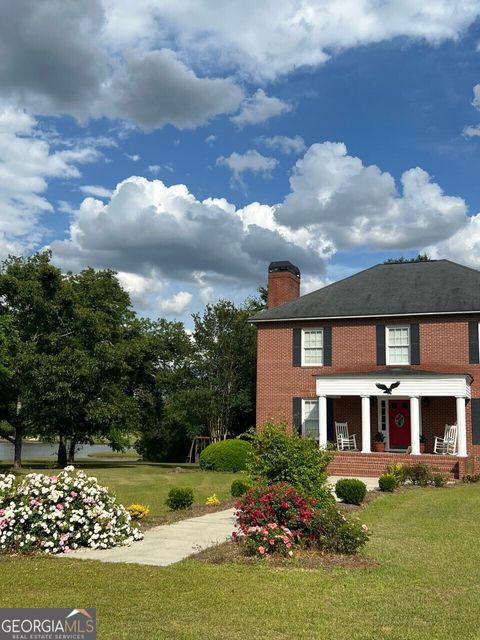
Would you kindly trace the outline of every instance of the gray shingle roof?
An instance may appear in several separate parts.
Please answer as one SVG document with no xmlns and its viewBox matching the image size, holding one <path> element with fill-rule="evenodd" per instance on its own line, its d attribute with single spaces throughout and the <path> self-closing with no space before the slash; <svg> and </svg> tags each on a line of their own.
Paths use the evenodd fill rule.
<svg viewBox="0 0 480 640">
<path fill-rule="evenodd" d="M 411 263 L 381 264 L 370 268 L 275 308 L 257 313 L 251 320 L 255 322 L 291 319 L 311 319 L 369 316 L 376 317 L 402 315 L 445 313 L 480 312 L 480 271 L 446 260 Z"/>
</svg>

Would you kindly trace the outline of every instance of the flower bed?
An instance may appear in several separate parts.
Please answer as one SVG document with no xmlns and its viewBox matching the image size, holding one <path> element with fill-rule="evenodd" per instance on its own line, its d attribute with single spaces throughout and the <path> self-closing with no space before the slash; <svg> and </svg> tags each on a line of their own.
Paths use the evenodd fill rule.
<svg viewBox="0 0 480 640">
<path fill-rule="evenodd" d="M 314 499 L 306 500 L 291 486 L 285 482 L 267 487 L 257 486 L 251 489 L 236 504 L 237 531 L 232 534 L 232 539 L 242 545 L 249 553 L 263 557 L 267 555 L 278 554 L 291 557 L 297 548 L 312 548 L 324 552 L 347 554 L 355 554 L 367 541 L 369 537 L 367 527 L 354 518 L 348 517 L 341 513 L 332 505 L 319 506 Z"/>
<path fill-rule="evenodd" d="M 136 528 L 131 525 L 131 516 L 125 508 L 116 502 L 116 498 L 106 488 L 99 485 L 96 478 L 87 476 L 84 472 L 75 472 L 74 467 L 68 466 L 57 475 L 32 474 L 19 478 L 11 474 L 0 475 L 0 550 L 28 552 L 39 550 L 53 554 L 64 553 L 83 547 L 106 549 L 115 546 L 124 546 L 142 538 L 143 534 Z"/>
</svg>

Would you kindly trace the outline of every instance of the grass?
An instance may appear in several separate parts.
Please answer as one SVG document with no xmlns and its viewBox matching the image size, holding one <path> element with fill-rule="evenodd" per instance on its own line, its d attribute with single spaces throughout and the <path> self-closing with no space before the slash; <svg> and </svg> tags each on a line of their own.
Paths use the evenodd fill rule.
<svg viewBox="0 0 480 640">
<path fill-rule="evenodd" d="M 378 563 L 362 568 L 343 568 L 311 570 L 230 564 L 216 565 L 190 560 L 165 568 L 131 565 L 108 564 L 54 558 L 0 558 L 1 591 L 0 607 L 96 607 L 100 640 L 145 639 L 216 640 L 259 637 L 269 640 L 311 639 L 360 640 L 446 640 L 452 638 L 467 640 L 479 639 L 478 612 L 480 605 L 480 546 L 478 542 L 478 523 L 480 512 L 480 488 L 473 484 L 443 489 L 418 489 L 382 496 L 370 503 L 359 515 L 374 531 L 365 554 Z"/>
<path fill-rule="evenodd" d="M 97 477 L 100 483 L 108 487 L 115 492 L 119 501 L 126 506 L 132 503 L 141 503 L 149 505 L 151 516 L 158 516 L 164 514 L 168 511 L 165 501 L 171 486 L 191 486 L 194 490 L 194 504 L 203 505 L 208 497 L 214 493 L 222 501 L 230 498 L 230 488 L 232 481 L 241 475 L 224 472 L 201 471 L 196 465 L 182 466 L 130 461 L 96 461 L 92 459 L 80 461 L 74 465 L 79 469 L 83 469 L 90 475 Z M 54 469 L 45 462 L 25 462 L 22 473 L 52 469 L 52 473 L 58 473 L 58 469 Z M 175 470 L 182 467 L 181 473 Z M 4 470 L 0 466 L 0 473 Z"/>
</svg>

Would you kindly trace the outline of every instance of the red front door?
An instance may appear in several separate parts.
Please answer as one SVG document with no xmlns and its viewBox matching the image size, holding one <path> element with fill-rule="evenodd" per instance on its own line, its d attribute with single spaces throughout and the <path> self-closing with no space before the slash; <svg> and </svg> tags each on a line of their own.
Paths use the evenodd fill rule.
<svg viewBox="0 0 480 640">
<path fill-rule="evenodd" d="M 410 404 L 408 400 L 389 400 L 389 445 L 391 449 L 401 449 L 409 447 L 411 442 Z"/>
</svg>

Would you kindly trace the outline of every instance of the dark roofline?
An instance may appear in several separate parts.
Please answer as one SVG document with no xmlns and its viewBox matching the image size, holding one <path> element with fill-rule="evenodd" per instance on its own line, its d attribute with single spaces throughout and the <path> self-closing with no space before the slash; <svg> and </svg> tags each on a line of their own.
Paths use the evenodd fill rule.
<svg viewBox="0 0 480 640">
<path fill-rule="evenodd" d="M 461 372 L 444 372 L 415 369 L 408 367 L 403 368 L 399 367 L 391 367 L 378 370 L 346 372 L 342 373 L 313 374 L 314 379 L 337 378 L 349 378 L 366 377 L 379 378 L 383 377 L 390 378 L 394 378 L 403 376 L 412 377 L 444 377 L 448 376 L 455 377 L 463 376 L 469 379 L 471 384 L 474 379 L 469 373 Z"/>
<path fill-rule="evenodd" d="M 338 316 L 300 317 L 269 318 L 263 319 L 253 316 L 247 320 L 252 324 L 261 323 L 284 322 L 326 321 L 330 320 L 353 319 L 366 319 L 407 317 L 426 316 L 449 315 L 453 315 L 476 314 L 480 313 L 480 309 L 475 310 L 463 311 L 431 312 L 415 312 L 403 314 L 385 314 Z"/>
</svg>

